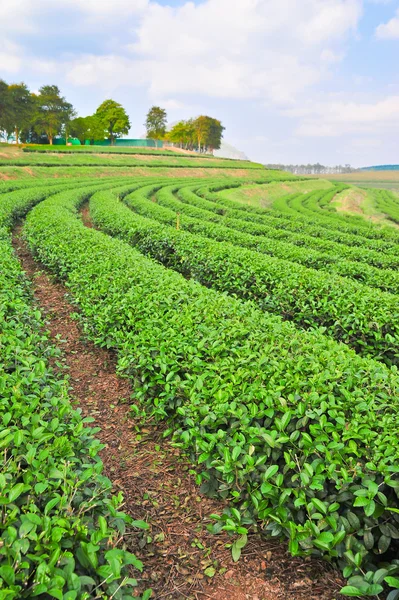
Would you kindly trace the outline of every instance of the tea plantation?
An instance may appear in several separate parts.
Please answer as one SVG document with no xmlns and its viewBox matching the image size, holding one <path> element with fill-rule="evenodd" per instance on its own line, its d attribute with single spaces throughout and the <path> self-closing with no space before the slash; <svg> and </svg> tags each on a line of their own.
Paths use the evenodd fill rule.
<svg viewBox="0 0 399 600">
<path fill-rule="evenodd" d="M 60 353 L 47 333 L 45 323 L 11 244 L 12 227 L 23 221 L 23 235 L 35 260 L 69 289 L 87 338 L 116 353 L 119 373 L 131 381 L 134 402 L 166 426 L 165 434 L 189 455 L 201 492 L 227 501 L 227 509 L 214 518 L 213 532 L 231 532 L 233 559 L 238 560 L 250 532 L 287 539 L 290 554 L 320 556 L 336 564 L 347 580 L 342 595 L 399 599 L 399 372 L 399 230 L 337 212 L 334 201 L 348 186 L 336 182 L 308 192 L 284 193 L 263 206 L 245 203 L 246 186 L 266 185 L 300 179 L 250 163 L 167 154 L 154 157 L 106 156 L 32 151 L 0 161 L 8 178 L 0 182 L 0 319 L 0 420 L 0 600 L 37 597 L 64 600 L 96 598 L 150 598 L 151 590 L 134 592 L 146 567 L 121 541 L 126 528 L 141 530 L 149 525 L 121 511 L 122 494 L 113 495 L 111 481 L 102 475 L 101 444 L 69 397 L 68 383 L 56 364 Z M 389 191 L 374 191 L 376 207 L 395 223 L 399 217 L 399 199 Z M 88 204 L 93 228 L 84 223 L 79 209 Z M 228 198 L 227 189 L 233 189 L 242 202 Z M 25 177 L 26 163 L 37 177 Z M 101 178 L 93 170 L 104 167 Z"/>
</svg>

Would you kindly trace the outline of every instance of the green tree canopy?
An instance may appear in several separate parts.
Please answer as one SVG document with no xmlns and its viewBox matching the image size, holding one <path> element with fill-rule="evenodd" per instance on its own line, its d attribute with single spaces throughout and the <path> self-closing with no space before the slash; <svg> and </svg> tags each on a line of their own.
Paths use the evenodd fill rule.
<svg viewBox="0 0 399 600">
<path fill-rule="evenodd" d="M 162 139 L 165 135 L 166 131 L 167 119 L 167 115 L 166 110 L 158 106 L 154 106 L 148 111 L 145 124 L 147 136 L 147 138 L 157 140 Z"/>
<path fill-rule="evenodd" d="M 196 139 L 194 127 L 193 120 L 182 120 L 175 124 L 171 129 L 166 135 L 168 140 L 174 143 L 180 144 L 181 147 L 185 147 L 187 149 L 192 149 L 195 144 Z"/>
<path fill-rule="evenodd" d="M 206 142 L 207 149 L 211 152 L 215 149 L 219 149 L 221 145 L 221 142 L 225 128 L 220 121 L 214 118 L 208 117 L 206 118 L 209 119 L 209 123 L 207 131 Z"/>
<path fill-rule="evenodd" d="M 31 124 L 35 108 L 34 98 L 24 82 L 19 84 L 12 84 L 8 86 L 8 114 L 6 118 L 6 127 L 8 134 L 15 133 L 16 143 L 19 144 L 20 132 L 23 129 L 27 129 Z"/>
<path fill-rule="evenodd" d="M 221 142 L 223 135 L 224 128 L 220 121 L 211 117 L 205 115 L 201 115 L 195 119 L 184 120 L 180 121 L 173 126 L 166 136 L 169 141 L 180 144 L 180 146 L 189 149 L 197 149 L 204 152 L 208 151 L 213 152 L 214 149 L 220 148 Z"/>
<path fill-rule="evenodd" d="M 79 139 L 83 145 L 88 140 L 91 142 L 104 140 L 105 136 L 105 130 L 99 118 L 95 115 L 84 117 L 78 117 L 72 120 L 69 125 L 70 136 L 71 135 Z"/>
<path fill-rule="evenodd" d="M 83 145 L 87 137 L 87 124 L 86 119 L 88 118 L 82 117 L 78 117 L 70 121 L 69 126 L 69 134 L 73 137 L 78 138 Z M 67 138 L 65 142 L 68 142 Z"/>
<path fill-rule="evenodd" d="M 8 84 L 4 80 L 0 79 L 0 131 L 2 134 L 6 134 L 8 120 L 9 116 L 9 101 Z"/>
<path fill-rule="evenodd" d="M 129 118 L 124 108 L 117 102 L 111 99 L 107 99 L 97 109 L 96 114 L 101 124 L 107 132 L 111 140 L 113 146 L 115 138 L 128 133 L 130 126 Z"/>
<path fill-rule="evenodd" d="M 222 138 L 224 129 L 225 129 L 219 120 L 213 118 L 205 115 L 201 115 L 195 119 L 193 123 L 196 134 L 197 142 L 199 151 L 204 150 L 204 151 L 208 150 L 212 152 L 215 149 L 220 148 Z"/>
<path fill-rule="evenodd" d="M 44 132 L 47 136 L 50 144 L 53 144 L 53 138 L 61 132 L 63 126 L 66 127 L 69 122 L 76 114 L 72 104 L 68 103 L 65 98 L 61 96 L 59 88 L 55 85 L 42 86 L 39 90 L 39 94 L 36 98 L 36 104 L 35 129 L 39 134 Z"/>
</svg>

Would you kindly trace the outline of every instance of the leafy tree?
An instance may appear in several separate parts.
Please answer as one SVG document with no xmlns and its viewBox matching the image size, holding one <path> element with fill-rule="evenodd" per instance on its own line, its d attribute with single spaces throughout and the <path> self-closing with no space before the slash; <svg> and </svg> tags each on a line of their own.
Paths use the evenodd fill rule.
<svg viewBox="0 0 399 600">
<path fill-rule="evenodd" d="M 87 137 L 87 123 L 86 118 L 82 117 L 78 117 L 70 121 L 69 126 L 69 134 L 74 137 L 78 138 L 83 145 Z M 67 138 L 65 142 L 68 142 Z"/>
<path fill-rule="evenodd" d="M 7 129 L 8 133 L 15 133 L 16 143 L 19 144 L 20 132 L 23 129 L 28 128 L 31 123 L 34 112 L 35 106 L 34 98 L 27 87 L 23 82 L 19 84 L 13 84 L 8 86 L 8 95 L 9 103 L 8 114 L 6 119 L 7 123 Z"/>
<path fill-rule="evenodd" d="M 221 140 L 224 128 L 221 123 L 221 122 L 209 116 L 201 115 L 195 119 L 193 123 L 196 135 L 198 148 L 199 152 L 203 151 L 216 149 L 220 148 Z"/>
<path fill-rule="evenodd" d="M 104 140 L 105 136 L 105 130 L 97 115 L 92 115 L 85 117 L 80 117 L 76 118 L 70 122 L 69 127 L 70 134 L 80 140 L 83 145 L 88 140 L 93 143 L 96 140 Z"/>
<path fill-rule="evenodd" d="M 0 79 L 0 132 L 6 136 L 6 134 L 9 112 L 8 114 L 9 108 L 9 102 L 8 85 L 4 80 Z"/>
<path fill-rule="evenodd" d="M 38 134 L 36 130 L 33 125 L 28 127 L 21 130 L 20 135 L 20 141 L 23 143 L 40 144 L 44 144 L 48 142 L 47 137 L 45 133 Z"/>
<path fill-rule="evenodd" d="M 201 152 L 203 143 L 205 145 L 205 140 L 208 132 L 209 126 L 208 117 L 201 115 L 195 119 L 193 123 L 196 136 L 197 140 L 198 151 Z"/>
<path fill-rule="evenodd" d="M 35 130 L 40 134 L 44 132 L 47 136 L 50 144 L 53 145 L 53 138 L 61 132 L 63 126 L 66 128 L 71 119 L 76 115 L 75 111 L 72 105 L 66 101 L 66 99 L 60 95 L 60 91 L 58 87 L 54 85 L 42 86 L 39 90 L 39 94 L 36 100 L 37 107 L 35 121 Z"/>
<path fill-rule="evenodd" d="M 208 117 L 209 121 L 209 124 L 206 139 L 206 145 L 208 149 L 212 153 L 214 149 L 219 149 L 221 145 L 221 142 L 225 128 L 219 120 L 212 118 Z"/>
<path fill-rule="evenodd" d="M 108 133 L 113 146 L 115 138 L 121 136 L 119 135 L 127 134 L 130 128 L 130 123 L 129 118 L 124 108 L 117 102 L 111 99 L 107 99 L 97 109 L 96 114 L 101 124 Z"/>
<path fill-rule="evenodd" d="M 181 148 L 185 147 L 187 149 L 193 149 L 196 140 L 196 136 L 192 118 L 189 120 L 183 120 L 176 123 L 166 135 L 167 139 L 172 142 L 180 144 Z"/>
<path fill-rule="evenodd" d="M 166 132 L 167 119 L 167 115 L 166 111 L 158 106 L 154 106 L 148 111 L 147 115 L 145 125 L 148 138 L 156 141 L 163 138 Z"/>
</svg>

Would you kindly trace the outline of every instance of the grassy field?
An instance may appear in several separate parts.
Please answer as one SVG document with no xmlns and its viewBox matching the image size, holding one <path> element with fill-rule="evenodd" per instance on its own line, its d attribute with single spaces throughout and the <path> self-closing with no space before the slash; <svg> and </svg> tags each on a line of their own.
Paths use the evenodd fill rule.
<svg viewBox="0 0 399 600">
<path fill-rule="evenodd" d="M 329 175 L 328 179 L 332 181 L 341 181 L 356 186 L 371 188 L 385 188 L 399 194 L 399 171 L 360 171 L 352 173 L 337 175 Z"/>
<path fill-rule="evenodd" d="M 297 177 L 249 163 L 175 156 L 130 156 L 22 152 L 2 146 L 0 166 L 0 314 L 2 325 L 0 352 L 0 481 L 2 504 L 0 559 L 0 597 L 109 598 L 122 600 L 193 596 L 202 593 L 204 577 L 212 581 L 212 592 L 225 593 L 225 574 L 250 596 L 329 600 L 338 599 L 342 577 L 315 559 L 334 564 L 348 582 L 341 594 L 374 597 L 399 596 L 399 451 L 397 425 L 399 418 L 399 232 L 385 223 L 399 224 L 399 199 L 387 189 L 376 190 L 364 174 L 360 185 Z M 265 559 L 272 570 L 291 572 L 289 587 L 270 587 L 270 575 L 260 566 Z M 101 429 L 89 430 L 83 417 L 94 418 Z M 63 359 L 71 375 L 65 376 Z"/>
</svg>

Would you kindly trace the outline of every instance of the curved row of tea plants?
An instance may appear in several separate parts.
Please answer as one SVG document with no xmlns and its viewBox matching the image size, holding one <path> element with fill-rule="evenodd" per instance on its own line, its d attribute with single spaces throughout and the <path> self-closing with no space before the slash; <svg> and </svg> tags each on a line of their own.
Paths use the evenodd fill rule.
<svg viewBox="0 0 399 600">
<path fill-rule="evenodd" d="M 30 212 L 25 229 L 30 246 L 44 264 L 65 279 L 80 308 L 87 332 L 96 343 L 118 350 L 120 370 L 132 378 L 136 398 L 142 400 L 157 417 L 171 419 L 171 429 L 180 445 L 197 457 L 203 469 L 198 478 L 206 490 L 230 499 L 230 512 L 217 526 L 245 535 L 247 523 L 257 521 L 268 534 L 289 537 L 291 553 L 311 553 L 337 559 L 354 590 L 370 595 L 382 592 L 384 582 L 397 588 L 395 577 L 398 571 L 399 507 L 398 451 L 397 436 L 399 379 L 397 370 L 357 356 L 345 346 L 329 340 L 318 331 L 304 332 L 245 303 L 203 287 L 155 263 L 121 241 L 83 226 L 76 213 L 81 199 L 71 194 L 48 199 Z"/>
<path fill-rule="evenodd" d="M 49 167 L 86 166 L 90 167 L 95 166 L 149 167 L 153 168 L 160 167 L 176 168 L 181 167 L 185 168 L 224 169 L 230 169 L 235 168 L 252 170 L 271 175 L 275 173 L 277 178 L 280 173 L 273 171 L 267 171 L 262 165 L 248 161 L 241 161 L 237 164 L 233 161 L 215 158 L 199 158 L 188 155 L 180 155 L 176 154 L 165 156 L 152 156 L 147 158 L 115 154 L 115 155 L 102 156 L 98 154 L 68 153 L 60 153 L 56 155 L 49 153 L 35 153 L 26 153 L 22 156 L 4 157 L 0 157 L 0 166 L 44 166 Z"/>
<path fill-rule="evenodd" d="M 194 152 L 190 153 L 182 151 L 165 148 L 146 147 L 112 146 L 88 145 L 65 146 L 61 145 L 30 145 L 23 147 L 22 151 L 28 153 L 43 153 L 92 154 L 117 154 L 128 155 L 132 154 L 143 155 L 166 156 L 178 158 L 199 158 L 221 160 L 212 154 L 196 153 Z M 250 162 L 246 159 L 238 159 L 222 158 L 223 161 L 237 162 L 239 166 L 242 162 Z"/>
<path fill-rule="evenodd" d="M 126 203 L 138 213 L 176 227 L 177 223 L 181 229 L 222 242 L 229 242 L 235 245 L 288 261 L 297 263 L 313 269 L 330 272 L 359 281 L 369 286 L 374 287 L 393 294 L 399 294 L 399 275 L 396 271 L 389 269 L 380 269 L 368 264 L 345 260 L 337 253 L 322 252 L 293 244 L 279 238 L 278 234 L 272 229 L 268 238 L 256 236 L 235 230 L 219 224 L 198 219 L 180 213 L 179 218 L 174 211 L 148 200 L 149 196 L 156 192 L 158 199 L 170 197 L 178 187 L 166 185 L 158 190 L 158 186 L 144 186 L 132 196 L 125 199 Z M 298 234 L 299 241 L 303 241 Z M 184 191 L 188 188 L 184 188 L 180 191 Z"/>
<path fill-rule="evenodd" d="M 394 251 L 397 246 L 393 241 L 387 244 L 379 240 L 370 240 L 356 236 L 355 245 L 346 245 L 347 240 L 342 238 L 343 234 L 320 227 L 308 226 L 294 220 L 284 221 L 271 215 L 263 217 L 263 223 L 252 222 L 251 217 L 240 218 L 240 211 L 229 211 L 222 214 L 193 205 L 189 202 L 195 194 L 189 189 L 179 186 L 171 186 L 162 188 L 156 195 L 157 201 L 160 205 L 183 215 L 194 218 L 202 222 L 207 221 L 226 226 L 237 231 L 258 237 L 261 241 L 266 238 L 279 239 L 295 245 L 328 253 L 339 259 L 365 263 L 377 267 L 387 269 L 393 269 L 399 266 L 398 253 Z M 375 242 L 380 246 L 377 250 L 369 249 Z M 331 238 L 341 239 L 341 243 L 330 239 Z M 186 202 L 181 202 L 184 195 Z M 363 239 L 363 244 L 360 244 L 359 239 Z M 177 191 L 179 198 L 175 195 Z M 215 210 L 219 210 L 218 205 Z"/>
<path fill-rule="evenodd" d="M 132 600 L 137 583 L 133 574 L 142 570 L 142 563 L 119 544 L 126 527 L 147 528 L 145 523 L 134 521 L 119 509 L 123 496 L 112 497 L 112 483 L 102 475 L 102 463 L 98 456 L 101 446 L 94 436 L 96 430 L 88 429 L 80 413 L 72 408 L 68 396 L 68 381 L 56 374 L 51 364 L 59 360 L 60 352 L 52 344 L 44 327 L 44 322 L 33 301 L 29 285 L 13 252 L 8 229 L 14 220 L 45 198 L 41 190 L 34 197 L 31 193 L 17 199 L 15 193 L 2 199 L 0 215 L 0 423 L 0 499 L 2 508 L 0 523 L 0 598 L 6 600 L 16 598 L 55 598 L 62 600 L 105 598 Z M 88 190 L 71 192 L 82 199 L 87 197 Z"/>
<path fill-rule="evenodd" d="M 382 189 L 367 190 L 372 194 L 375 205 L 378 211 L 382 212 L 390 220 L 394 223 L 399 224 L 399 200 L 398 196 L 387 190 Z"/>
<path fill-rule="evenodd" d="M 174 239 L 169 250 L 166 232 L 161 237 L 164 250 L 153 249 L 158 260 L 171 261 L 175 268 L 185 270 L 204 284 L 257 302 L 262 309 L 279 314 L 305 328 L 320 326 L 325 327 L 327 334 L 355 348 L 358 353 L 385 361 L 389 364 L 397 364 L 399 355 L 399 327 L 397 320 L 399 313 L 399 297 L 336 275 L 310 269 L 298 264 L 235 246 L 203 238 L 206 229 L 200 225 L 188 228 L 201 236 L 194 239 L 186 234 L 187 250 L 173 248 Z M 176 224 L 176 215 L 171 211 L 165 216 L 165 208 L 145 199 L 144 195 L 153 193 L 151 185 L 124 197 L 124 202 L 142 215 L 171 225 Z M 179 228 L 186 222 L 180 215 Z M 151 243 L 146 251 L 151 251 Z"/>
<path fill-rule="evenodd" d="M 263 212 L 242 210 L 237 201 L 233 207 L 230 200 L 227 207 L 218 195 L 206 193 L 203 188 L 199 188 L 201 196 L 221 208 L 227 208 L 223 214 L 241 220 L 292 230 L 323 239 L 333 241 L 350 246 L 364 246 L 365 239 L 369 249 L 374 249 L 378 251 L 399 251 L 399 234 L 393 228 L 373 225 L 361 217 L 355 223 L 351 221 L 351 217 L 322 218 L 317 215 L 312 219 L 297 213 L 291 215 L 283 212 L 279 212 L 274 209 L 261 209 Z M 293 197 L 305 196 L 309 194 L 295 194 L 282 197 L 274 203 L 286 201 Z M 310 192 L 309 195 L 318 194 L 332 194 L 327 190 L 318 190 L 314 192 Z M 183 199 L 185 192 L 181 190 L 179 199 Z M 185 198 L 190 202 L 194 201 L 193 196 Z"/>
<path fill-rule="evenodd" d="M 214 222 L 215 218 L 213 212 L 225 218 L 216 217 L 217 223 L 224 223 L 229 229 L 228 234 L 232 242 L 236 236 L 238 245 L 252 247 L 265 245 L 259 237 L 267 238 L 271 249 L 265 252 L 311 267 L 324 269 L 328 264 L 338 274 L 356 279 L 374 287 L 395 293 L 398 289 L 397 284 L 399 280 L 396 271 L 381 271 L 387 261 L 386 268 L 399 266 L 397 255 L 388 248 L 388 258 L 379 251 L 362 250 L 333 242 L 325 242 L 307 235 L 291 232 L 266 225 L 258 226 L 241 222 L 239 210 L 235 210 L 231 219 L 232 211 L 224 208 L 219 204 L 205 200 L 194 192 L 195 186 L 185 187 L 174 186 L 168 187 L 159 191 L 157 196 L 161 204 L 195 218 L 200 219 L 202 223 L 207 220 Z M 183 208 L 178 204 L 178 200 L 196 208 L 192 209 Z M 238 233 L 232 232 L 232 227 Z M 355 263 L 362 262 L 361 266 Z M 177 192 L 177 198 L 173 195 Z"/>
</svg>

